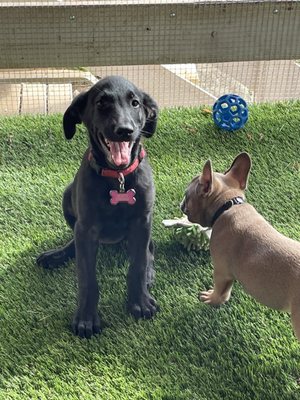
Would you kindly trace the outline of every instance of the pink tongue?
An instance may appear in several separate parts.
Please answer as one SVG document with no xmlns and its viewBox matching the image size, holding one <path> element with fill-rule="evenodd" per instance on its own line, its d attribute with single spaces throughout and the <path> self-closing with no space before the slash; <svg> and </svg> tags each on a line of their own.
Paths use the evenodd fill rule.
<svg viewBox="0 0 300 400">
<path fill-rule="evenodd" d="M 130 155 L 129 142 L 110 142 L 110 150 L 111 156 L 113 161 L 116 166 L 125 165 L 129 164 L 130 160 Z"/>
</svg>

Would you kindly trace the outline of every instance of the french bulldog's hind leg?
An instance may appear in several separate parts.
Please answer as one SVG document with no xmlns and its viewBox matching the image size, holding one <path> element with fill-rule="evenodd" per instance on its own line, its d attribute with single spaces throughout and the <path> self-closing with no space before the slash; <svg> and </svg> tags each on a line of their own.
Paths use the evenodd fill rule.
<svg viewBox="0 0 300 400">
<path fill-rule="evenodd" d="M 206 304 L 209 304 L 214 306 L 218 306 L 228 301 L 230 297 L 233 283 L 234 279 L 228 276 L 228 274 L 221 271 L 217 271 L 214 268 L 214 288 L 207 291 L 199 292 L 199 299 Z"/>
</svg>

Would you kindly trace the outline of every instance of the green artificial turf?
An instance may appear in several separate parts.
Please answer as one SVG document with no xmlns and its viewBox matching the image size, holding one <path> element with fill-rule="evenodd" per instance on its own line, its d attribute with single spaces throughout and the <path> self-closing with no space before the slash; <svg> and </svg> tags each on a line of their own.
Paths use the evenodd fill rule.
<svg viewBox="0 0 300 400">
<path fill-rule="evenodd" d="M 80 128 L 72 141 L 67 142 L 62 135 L 61 116 L 0 118 L 0 400 L 33 399 L 173 400 L 219 400 L 258 399 L 287 400 L 300 399 L 300 387 L 296 382 L 300 375 L 300 345 L 295 338 L 291 327 L 289 315 L 270 310 L 246 295 L 239 284 L 235 283 L 230 303 L 219 308 L 210 308 L 197 300 L 198 291 L 212 285 L 212 268 L 209 253 L 187 251 L 175 242 L 171 232 L 162 226 L 162 219 L 181 216 L 179 205 L 188 182 L 200 171 L 206 158 L 211 158 L 216 170 L 222 171 L 229 167 L 237 152 L 248 151 L 254 160 L 247 198 L 280 232 L 300 241 L 300 101 L 272 105 L 251 106 L 249 122 L 244 129 L 233 133 L 222 132 L 215 127 L 211 119 L 201 108 L 164 110 L 161 114 L 157 133 L 144 143 L 153 168 L 157 192 L 153 231 L 156 248 L 156 281 L 152 291 L 162 309 L 153 321 L 135 322 L 125 311 L 127 259 L 124 245 L 105 246 L 99 250 L 98 274 L 101 290 L 100 309 L 106 326 L 102 334 L 89 340 L 81 340 L 71 334 L 70 323 L 76 304 L 76 276 L 74 262 L 56 271 L 44 271 L 35 264 L 36 256 L 42 251 L 62 244 L 72 236 L 62 217 L 61 199 L 64 188 L 73 177 L 87 144 L 84 128 Z"/>
</svg>

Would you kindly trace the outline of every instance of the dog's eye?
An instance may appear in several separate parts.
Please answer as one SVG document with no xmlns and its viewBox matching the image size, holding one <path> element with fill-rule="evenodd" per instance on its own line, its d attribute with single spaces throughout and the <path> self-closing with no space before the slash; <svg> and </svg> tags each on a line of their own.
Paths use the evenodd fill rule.
<svg viewBox="0 0 300 400">
<path fill-rule="evenodd" d="M 104 104 L 102 100 L 103 99 L 101 99 L 97 101 L 96 104 L 97 108 L 99 109 L 103 108 Z"/>
<path fill-rule="evenodd" d="M 140 103 L 135 99 L 131 101 L 133 102 L 131 103 L 134 108 L 138 108 L 140 105 Z"/>
<path fill-rule="evenodd" d="M 102 94 L 102 95 L 98 97 L 96 101 L 96 105 L 98 109 L 106 109 L 112 105 L 114 101 L 114 97 L 108 94 Z"/>
</svg>

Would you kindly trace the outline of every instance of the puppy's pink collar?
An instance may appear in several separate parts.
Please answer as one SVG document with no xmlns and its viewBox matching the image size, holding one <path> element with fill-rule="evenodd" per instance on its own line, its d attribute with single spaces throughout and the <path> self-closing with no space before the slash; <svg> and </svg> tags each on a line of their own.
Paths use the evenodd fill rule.
<svg viewBox="0 0 300 400">
<path fill-rule="evenodd" d="M 97 164 L 96 160 L 93 156 L 92 151 L 90 150 L 88 155 L 88 159 L 93 169 L 95 169 L 98 174 L 102 176 L 107 177 L 119 179 L 123 174 L 123 178 L 124 177 L 130 174 L 135 171 L 138 167 L 140 163 L 146 155 L 146 153 L 145 149 L 141 146 L 140 148 L 140 152 L 131 165 L 124 169 L 118 170 L 103 168 Z"/>
</svg>

